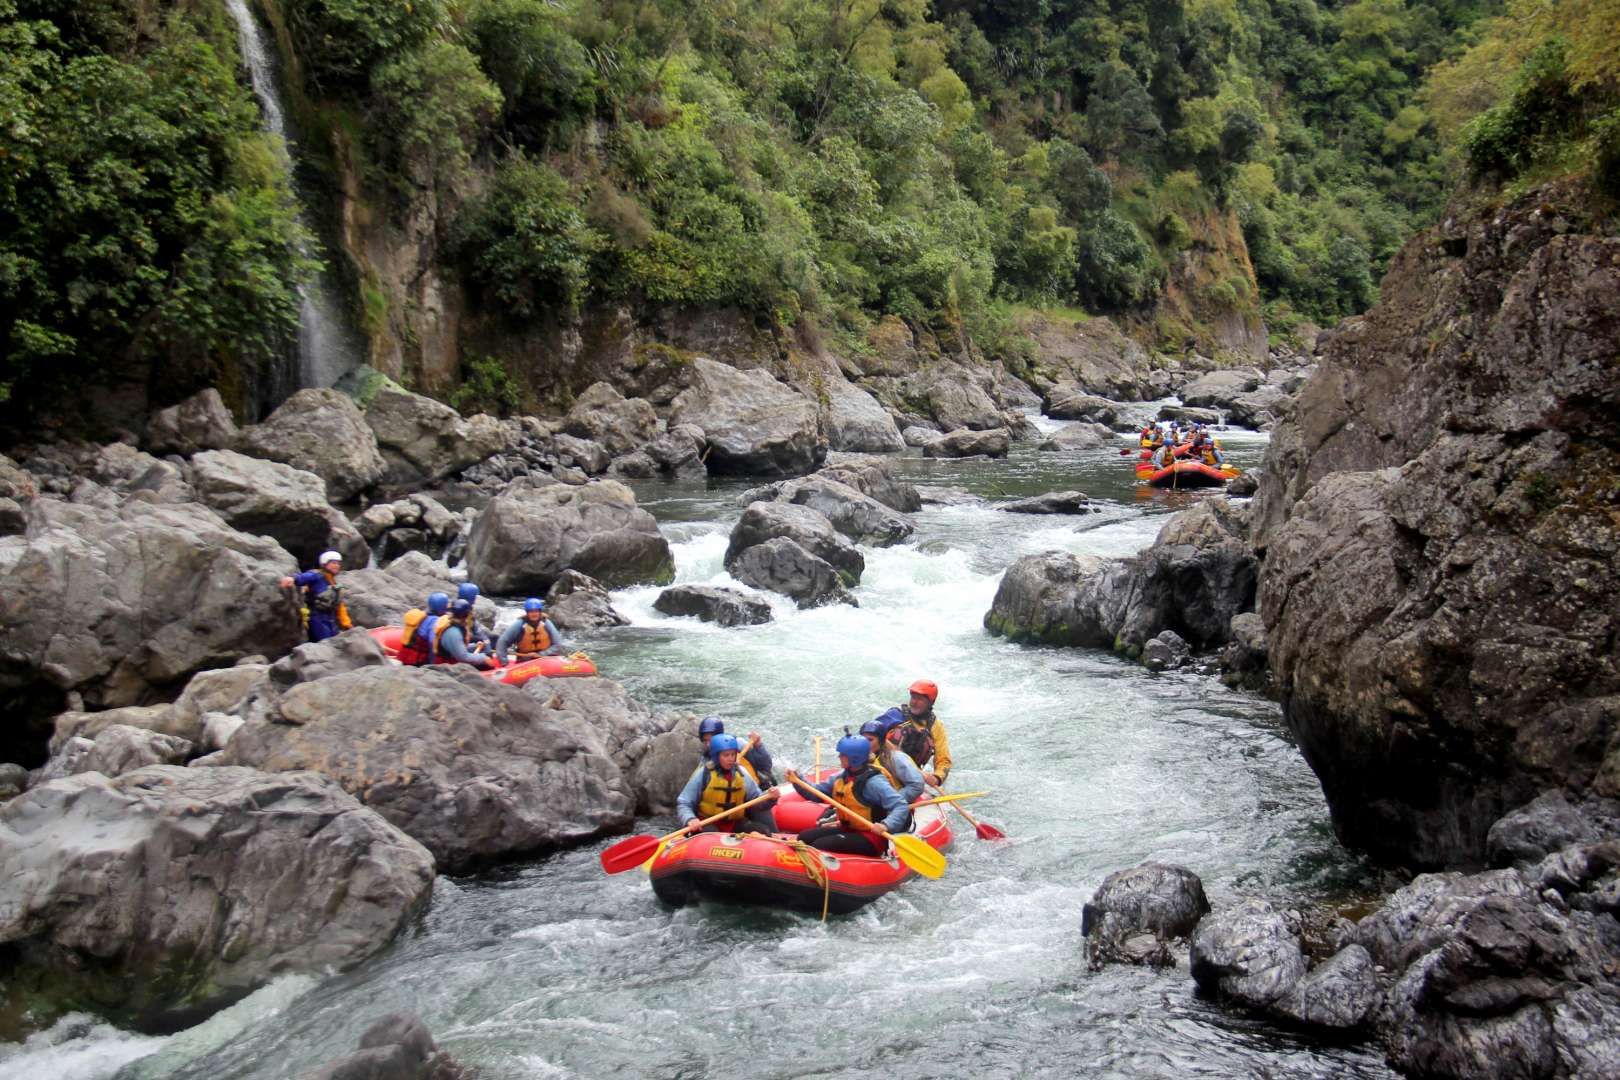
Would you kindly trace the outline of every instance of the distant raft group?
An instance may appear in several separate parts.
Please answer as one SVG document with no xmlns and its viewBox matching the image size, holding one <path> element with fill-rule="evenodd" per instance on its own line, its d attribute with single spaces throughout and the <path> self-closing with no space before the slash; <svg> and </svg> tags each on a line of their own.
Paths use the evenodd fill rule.
<svg viewBox="0 0 1620 1080">
<path fill-rule="evenodd" d="M 1222 486 L 1229 480 L 1241 474 L 1241 470 L 1228 463 L 1218 441 L 1201 423 L 1190 428 L 1164 427 L 1150 422 L 1140 433 L 1141 453 L 1135 467 L 1137 479 L 1151 487 L 1172 489 Z"/>
</svg>

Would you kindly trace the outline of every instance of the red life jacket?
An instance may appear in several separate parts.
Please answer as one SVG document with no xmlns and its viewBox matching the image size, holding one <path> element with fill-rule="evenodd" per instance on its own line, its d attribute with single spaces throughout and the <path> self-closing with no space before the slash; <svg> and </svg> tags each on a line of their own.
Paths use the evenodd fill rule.
<svg viewBox="0 0 1620 1080">
<path fill-rule="evenodd" d="M 403 664 L 410 666 L 419 666 L 428 664 L 432 658 L 432 647 L 429 641 L 424 640 L 420 632 L 422 623 L 429 617 L 424 609 L 411 609 L 406 612 L 403 619 L 403 631 L 400 644 L 395 657 Z"/>
</svg>

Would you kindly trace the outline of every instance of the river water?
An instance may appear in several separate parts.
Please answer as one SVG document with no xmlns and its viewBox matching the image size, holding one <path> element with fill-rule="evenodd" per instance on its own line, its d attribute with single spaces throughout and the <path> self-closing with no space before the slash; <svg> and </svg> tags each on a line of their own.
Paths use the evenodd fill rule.
<svg viewBox="0 0 1620 1080">
<path fill-rule="evenodd" d="M 1019 555 L 1050 549 L 1123 556 L 1147 546 L 1169 513 L 1207 495 L 1139 492 L 1116 449 L 1045 455 L 1021 444 L 1005 462 L 933 462 L 905 455 L 897 468 L 922 489 L 960 488 L 990 500 L 924 507 L 910 543 L 868 550 L 858 606 L 800 612 L 783 600 L 769 625 L 723 630 L 652 611 L 656 589 L 622 590 L 613 600 L 634 625 L 576 637 L 608 674 L 655 707 L 721 714 L 731 730 L 758 730 L 779 760 L 809 765 L 814 735 L 828 739 L 898 703 L 914 678 L 935 679 L 955 761 L 951 789 L 993 791 L 969 805 L 1012 840 L 982 843 L 963 827 L 942 880 L 914 882 L 854 915 L 822 924 L 815 917 L 713 905 L 665 910 L 641 873 L 603 876 L 596 856 L 611 840 L 474 878 L 440 879 L 427 914 L 392 948 L 354 971 L 330 978 L 282 980 L 194 1030 L 160 1040 L 67 1021 L 22 1047 L 0 1048 L 0 1075 L 59 1079 L 287 1078 L 350 1051 L 367 1022 L 393 1008 L 417 1009 L 445 1048 L 492 1080 L 538 1077 L 1165 1077 L 1390 1077 L 1377 1053 L 1314 1042 L 1201 1001 L 1186 970 L 1086 969 L 1080 932 L 1080 908 L 1109 872 L 1155 858 L 1195 869 L 1216 907 L 1253 893 L 1286 905 L 1329 901 L 1367 888 L 1367 871 L 1334 842 L 1318 785 L 1287 737 L 1276 705 L 1197 675 L 1153 673 L 1105 652 L 1013 646 L 981 627 L 1003 569 Z M 729 583 L 720 561 L 746 485 L 640 485 L 637 495 L 671 539 L 681 583 Z M 1036 518 L 995 512 L 995 499 L 1076 488 L 1103 502 L 1099 514 Z M 1265 436 L 1230 431 L 1224 445 L 1240 466 L 1258 465 Z"/>
</svg>

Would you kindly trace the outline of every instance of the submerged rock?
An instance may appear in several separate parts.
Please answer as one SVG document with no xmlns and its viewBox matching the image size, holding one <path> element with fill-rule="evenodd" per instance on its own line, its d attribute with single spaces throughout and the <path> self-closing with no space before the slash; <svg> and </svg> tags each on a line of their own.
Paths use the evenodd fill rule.
<svg viewBox="0 0 1620 1080">
<path fill-rule="evenodd" d="M 781 593 L 790 597 L 801 607 L 810 608 L 832 603 L 844 603 L 857 607 L 857 602 L 845 587 L 843 574 L 825 560 L 807 550 L 793 539 L 778 536 L 746 548 L 730 561 L 728 569 L 738 580 L 753 587 Z"/>
<path fill-rule="evenodd" d="M 372 1023 L 361 1036 L 356 1052 L 304 1075 L 300 1080 L 461 1080 L 472 1075 L 438 1047 L 427 1028 L 416 1013 L 403 1011 L 389 1014 Z"/>
<path fill-rule="evenodd" d="M 159 764 L 112 779 L 91 772 L 44 784 L 0 806 L 0 938 L 17 965 L 0 986 L 0 1003 L 9 1013 L 26 1001 L 37 1024 L 61 1012 L 86 1008 L 143 1031 L 170 1031 L 193 1024 L 281 974 L 348 968 L 384 946 L 429 896 L 435 868 L 427 851 L 325 779 L 306 772 L 274 776 L 243 768 L 191 769 Z"/>
<path fill-rule="evenodd" d="M 772 612 L 769 603 L 735 589 L 688 585 L 672 587 L 661 592 L 654 603 L 654 608 L 662 613 L 674 616 L 695 616 L 706 622 L 713 622 L 724 627 L 762 624 L 772 620 Z"/>
<path fill-rule="evenodd" d="M 1368 1024 L 1382 999 L 1371 955 L 1361 945 L 1351 944 L 1312 969 L 1274 1002 L 1271 1008 L 1277 1013 L 1301 1025 L 1336 1032 L 1356 1032 Z"/>
<path fill-rule="evenodd" d="M 1078 491 L 1053 492 L 1000 504 L 995 507 L 1001 512 L 1043 515 L 1059 514 L 1072 515 L 1097 512 L 1100 508 L 1092 503 L 1089 497 Z"/>
</svg>

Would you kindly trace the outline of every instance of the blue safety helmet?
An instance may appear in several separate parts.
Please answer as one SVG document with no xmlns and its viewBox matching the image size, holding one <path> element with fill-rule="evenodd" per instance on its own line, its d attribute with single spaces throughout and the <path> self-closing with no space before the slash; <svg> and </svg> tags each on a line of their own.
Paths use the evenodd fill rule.
<svg viewBox="0 0 1620 1080">
<path fill-rule="evenodd" d="M 840 738 L 836 748 L 838 753 L 846 757 L 848 761 L 848 767 L 852 769 L 859 769 L 866 765 L 870 758 L 871 746 L 864 736 L 857 735 Z"/>
<path fill-rule="evenodd" d="M 537 598 L 528 598 L 524 604 L 524 609 L 525 613 L 530 613 L 544 611 L 546 606 L 545 602 L 541 599 Z"/>
<path fill-rule="evenodd" d="M 881 725 L 880 733 L 884 738 L 895 728 L 905 723 L 906 719 L 900 707 L 896 706 L 890 708 L 875 718 L 873 722 Z"/>
<path fill-rule="evenodd" d="M 724 732 L 724 725 L 720 718 L 713 716 L 708 716 L 701 721 L 698 731 L 699 737 L 716 735 Z"/>
<path fill-rule="evenodd" d="M 741 751 L 741 742 L 734 736 L 722 733 L 714 735 L 709 744 L 708 751 L 711 758 L 717 760 L 720 753 L 728 750 Z"/>
<path fill-rule="evenodd" d="M 472 611 L 473 605 L 469 600 L 458 598 L 450 604 L 449 611 L 452 617 L 459 618 L 468 614 Z"/>
<path fill-rule="evenodd" d="M 881 739 L 885 733 L 884 723 L 882 716 L 868 721 L 862 724 L 859 730 L 859 734 L 863 736 L 875 736 Z"/>
<path fill-rule="evenodd" d="M 461 583 L 458 588 L 458 598 L 471 602 L 476 600 L 480 594 L 480 589 L 476 584 L 470 583 Z"/>
<path fill-rule="evenodd" d="M 443 615 L 448 609 L 451 600 L 445 592 L 434 592 L 427 597 L 427 610 L 430 615 Z"/>
</svg>

